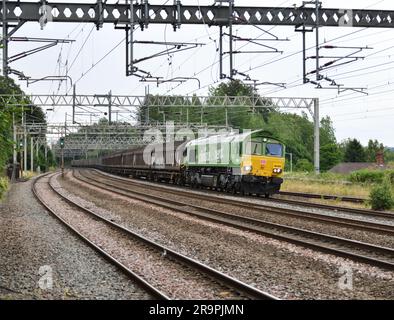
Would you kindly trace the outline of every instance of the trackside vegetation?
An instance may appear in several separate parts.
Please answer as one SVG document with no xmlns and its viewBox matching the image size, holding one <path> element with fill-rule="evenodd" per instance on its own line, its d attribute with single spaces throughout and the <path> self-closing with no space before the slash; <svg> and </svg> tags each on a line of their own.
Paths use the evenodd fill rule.
<svg viewBox="0 0 394 320">
<path fill-rule="evenodd" d="M 5 194 L 8 191 L 9 187 L 9 181 L 8 179 L 4 177 L 0 177 L 0 201 L 2 200 Z"/>
<path fill-rule="evenodd" d="M 393 185 L 387 175 L 381 184 L 375 184 L 371 191 L 369 201 L 368 201 L 371 206 L 372 210 L 391 210 L 394 206 Z"/>
<path fill-rule="evenodd" d="M 9 105 L 0 105 L 0 171 L 4 177 L 5 176 L 4 171 L 5 172 L 7 165 L 12 163 L 13 150 L 14 146 L 13 135 L 13 120 L 17 124 L 21 123 L 23 114 L 24 114 L 27 123 L 46 123 L 44 112 L 39 107 L 32 105 L 30 100 L 12 79 L 0 76 L 0 94 L 6 95 L 11 94 L 20 96 L 19 98 L 15 98 L 15 101 L 10 101 Z M 45 170 L 54 164 L 53 156 L 50 150 L 45 161 L 45 148 L 43 145 L 37 154 L 34 155 L 35 159 L 34 160 L 35 164 L 40 166 L 41 170 Z M 4 193 L 7 188 L 6 178 L 1 177 L 0 193 Z M 30 163 L 30 143 L 28 146 L 27 159 L 28 163 Z M 18 151 L 18 157 L 17 161 L 20 162 L 20 156 Z"/>
</svg>

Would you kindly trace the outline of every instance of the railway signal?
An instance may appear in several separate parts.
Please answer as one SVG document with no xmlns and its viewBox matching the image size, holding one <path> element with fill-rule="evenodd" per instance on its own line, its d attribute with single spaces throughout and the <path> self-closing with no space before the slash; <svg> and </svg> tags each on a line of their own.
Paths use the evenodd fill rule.
<svg viewBox="0 0 394 320">
<path fill-rule="evenodd" d="M 64 178 L 64 153 L 65 139 L 64 137 L 60 137 L 59 142 L 61 150 L 61 166 L 62 178 Z"/>
<path fill-rule="evenodd" d="M 63 150 L 64 149 L 65 141 L 64 142 L 64 137 L 61 137 L 59 141 L 60 146 Z"/>
<path fill-rule="evenodd" d="M 20 139 L 19 142 L 20 158 L 21 159 L 20 162 L 21 163 L 20 168 L 20 175 L 22 179 L 23 177 L 23 171 L 24 155 L 25 157 L 23 149 L 24 145 L 23 139 Z"/>
</svg>

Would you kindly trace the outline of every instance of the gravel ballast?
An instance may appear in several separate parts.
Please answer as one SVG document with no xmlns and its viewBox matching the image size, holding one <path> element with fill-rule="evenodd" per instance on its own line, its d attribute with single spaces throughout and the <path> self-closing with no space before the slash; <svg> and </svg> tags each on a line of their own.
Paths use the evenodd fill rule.
<svg viewBox="0 0 394 320">
<path fill-rule="evenodd" d="M 44 182 L 49 179 L 43 178 L 37 188 L 38 196 L 59 216 L 91 241 L 131 270 L 140 276 L 171 299 L 228 299 L 247 298 L 241 296 L 202 273 L 171 258 L 166 258 L 166 251 L 160 250 L 149 245 L 125 231 L 121 230 L 85 211 L 70 204 L 52 190 L 48 184 Z M 55 176 L 48 181 L 62 196 L 69 197 L 59 183 L 63 180 L 60 176 Z"/>
<path fill-rule="evenodd" d="M 294 209 L 302 211 L 306 210 L 307 211 L 313 213 L 323 214 L 328 216 L 348 218 L 349 219 L 358 219 L 356 220 L 385 224 L 394 226 L 394 212 L 391 218 L 383 217 L 369 216 L 367 210 L 366 214 L 360 213 L 349 212 L 344 208 L 339 207 L 335 210 L 324 208 L 315 208 L 301 205 L 303 204 L 290 204 L 282 202 L 274 202 L 261 197 L 244 197 L 236 196 L 223 192 L 217 192 L 205 189 L 200 190 L 192 189 L 189 187 L 180 187 L 172 184 L 151 182 L 143 179 L 133 179 L 114 175 L 98 170 L 91 170 L 91 172 L 99 176 L 126 182 L 131 182 L 137 186 L 146 187 L 153 186 L 161 188 L 164 192 L 166 189 L 176 191 L 180 190 L 185 191 L 189 194 L 207 195 L 211 197 L 219 197 L 223 199 L 227 199 L 241 201 L 246 204 L 248 203 L 260 205 L 273 206 L 276 208 L 290 209 L 290 210 Z"/>
<path fill-rule="evenodd" d="M 165 199 L 169 198 L 187 204 L 195 205 L 230 213 L 237 215 L 289 226 L 340 237 L 387 247 L 394 247 L 394 238 L 385 234 L 380 234 L 373 231 L 366 231 L 358 229 L 355 227 L 345 227 L 325 222 L 313 221 L 302 217 L 290 216 L 278 213 L 271 213 L 267 211 L 250 208 L 238 207 L 221 203 L 216 203 L 212 206 L 212 200 L 204 200 L 185 195 L 176 195 L 166 192 L 166 187 L 161 190 L 149 190 L 149 195 L 161 197 Z M 138 186 L 132 185 L 127 185 L 126 181 L 118 180 L 120 181 L 107 181 L 111 184 L 118 185 L 125 188 L 139 192 L 145 192 L 149 186 L 145 185 Z M 91 175 L 92 171 L 86 176 L 101 181 L 106 179 L 98 174 Z M 304 208 L 305 212 L 319 213 L 317 209 Z M 325 217 L 326 213 L 321 216 Z"/>
<path fill-rule="evenodd" d="M 394 299 L 393 273 L 364 264 L 306 249 L 251 233 L 190 217 L 186 215 L 161 208 L 138 201 L 126 198 L 77 181 L 68 174 L 68 178 L 62 185 L 84 205 L 89 204 L 102 214 L 125 226 L 149 238 L 211 266 L 262 290 L 284 299 L 358 299 Z M 339 285 L 343 275 L 343 270 L 350 270 L 353 278 L 353 289 L 344 289 Z"/>
<path fill-rule="evenodd" d="M 31 191 L 32 181 L 13 185 L 6 200 L 0 206 L 0 299 L 152 299 L 149 295 L 115 267 L 109 263 L 72 233 L 38 203 Z M 52 272 L 52 289 L 49 276 Z"/>
</svg>

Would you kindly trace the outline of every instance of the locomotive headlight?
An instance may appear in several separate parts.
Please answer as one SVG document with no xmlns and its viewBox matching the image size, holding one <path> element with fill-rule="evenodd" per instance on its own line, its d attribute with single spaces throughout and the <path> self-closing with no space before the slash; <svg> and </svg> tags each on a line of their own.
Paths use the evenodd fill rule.
<svg viewBox="0 0 394 320">
<path fill-rule="evenodd" d="M 245 172 L 249 172 L 252 171 L 252 166 L 244 166 L 243 169 Z"/>
<path fill-rule="evenodd" d="M 280 168 L 274 168 L 273 171 L 274 173 L 278 173 L 278 174 L 282 172 L 282 169 Z"/>
</svg>

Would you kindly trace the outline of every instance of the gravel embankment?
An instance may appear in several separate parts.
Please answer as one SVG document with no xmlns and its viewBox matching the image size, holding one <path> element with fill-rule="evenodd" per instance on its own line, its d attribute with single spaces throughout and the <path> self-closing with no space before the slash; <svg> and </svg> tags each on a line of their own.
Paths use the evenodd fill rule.
<svg viewBox="0 0 394 320">
<path fill-rule="evenodd" d="M 387 247 L 394 247 L 394 238 L 385 234 L 362 230 L 357 230 L 351 227 L 344 227 L 334 224 L 310 220 L 300 217 L 292 217 L 287 215 L 283 215 L 279 213 L 271 213 L 267 211 L 259 211 L 252 209 L 237 207 L 220 203 L 216 203 L 213 205 L 211 200 L 206 200 L 180 195 L 169 194 L 165 189 L 161 190 L 150 190 L 148 185 L 142 186 L 126 185 L 126 182 L 118 182 L 108 181 L 109 183 L 118 185 L 121 187 L 145 193 L 148 189 L 150 195 L 160 197 L 164 199 L 168 198 L 188 204 L 210 208 L 232 214 L 258 219 L 272 223 L 280 224 L 335 236 L 370 243 Z M 305 212 L 318 213 L 316 209 L 304 208 Z M 106 179 L 97 175 L 93 175 L 92 177 L 101 181 Z M 356 219 L 354 216 L 352 219 Z"/>
<path fill-rule="evenodd" d="M 110 264 L 74 235 L 38 203 L 31 191 L 31 181 L 13 185 L 7 198 L 0 207 L 0 299 L 150 299 L 151 297 L 116 268 Z M 40 289 L 39 281 L 50 275 L 50 270 L 48 266 L 52 269 L 52 289 Z M 46 283 L 41 281 L 41 286 Z"/>
<path fill-rule="evenodd" d="M 287 209 L 294 209 L 304 211 L 306 208 L 309 212 L 322 214 L 330 216 L 337 216 L 345 218 L 362 220 L 390 225 L 394 225 L 394 212 L 387 212 L 393 214 L 393 218 L 379 217 L 372 217 L 367 214 L 361 213 L 346 212 L 346 207 L 344 207 L 340 210 L 334 211 L 331 209 L 316 208 L 306 207 L 301 204 L 289 204 L 276 202 L 274 203 L 261 197 L 241 197 L 222 192 L 217 193 L 213 191 L 204 189 L 200 190 L 192 189 L 188 187 L 181 187 L 170 184 L 162 183 L 156 183 L 140 179 L 132 179 L 111 174 L 97 170 L 90 170 L 99 176 L 105 177 L 106 176 L 128 182 L 132 181 L 134 184 L 138 184 L 142 186 L 151 186 L 149 185 L 171 190 L 180 190 L 201 195 L 217 196 L 226 199 L 231 199 L 248 203 L 271 206 Z"/>
<path fill-rule="evenodd" d="M 208 222 L 185 215 L 160 208 L 138 201 L 132 200 L 77 181 L 69 174 L 67 179 L 62 184 L 75 198 L 82 205 L 90 205 L 92 209 L 107 217 L 147 237 L 237 278 L 281 298 L 292 299 L 394 299 L 394 274 L 384 270 L 330 255 L 324 254 L 250 233 Z M 339 283 L 344 267 L 351 268 L 353 273 L 353 290 L 341 289 Z"/>
<path fill-rule="evenodd" d="M 149 283 L 173 299 L 234 299 L 238 298 L 238 293 L 231 291 L 192 268 L 187 267 L 171 259 L 166 258 L 163 252 L 152 248 L 124 232 L 74 207 L 65 201 L 51 190 L 48 184 L 43 183 L 39 185 L 39 194 L 45 201 L 59 216 L 65 220 L 91 241 L 129 268 L 142 277 Z M 59 177 L 57 182 L 56 178 L 50 179 L 50 183 L 56 188 L 56 190 L 67 197 L 69 193 L 61 188 L 60 182 L 63 178 Z"/>
</svg>

